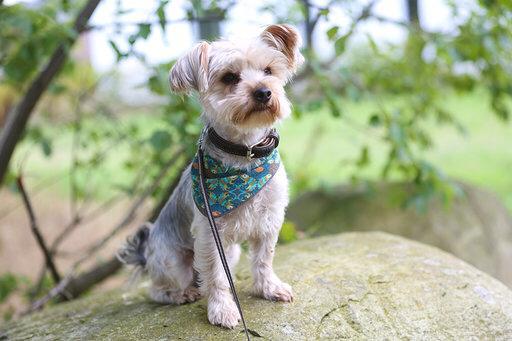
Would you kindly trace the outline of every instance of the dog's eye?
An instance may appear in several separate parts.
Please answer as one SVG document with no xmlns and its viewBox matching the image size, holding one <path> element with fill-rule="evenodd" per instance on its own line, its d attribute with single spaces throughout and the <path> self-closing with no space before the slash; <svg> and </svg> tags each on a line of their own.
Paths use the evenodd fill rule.
<svg viewBox="0 0 512 341">
<path fill-rule="evenodd" d="M 221 80 L 224 84 L 228 85 L 232 85 L 237 84 L 240 80 L 240 79 L 239 75 L 234 73 L 228 72 L 223 76 Z"/>
<path fill-rule="evenodd" d="M 272 73 L 272 71 L 270 67 L 266 67 L 264 70 L 265 75 L 271 75 Z"/>
</svg>

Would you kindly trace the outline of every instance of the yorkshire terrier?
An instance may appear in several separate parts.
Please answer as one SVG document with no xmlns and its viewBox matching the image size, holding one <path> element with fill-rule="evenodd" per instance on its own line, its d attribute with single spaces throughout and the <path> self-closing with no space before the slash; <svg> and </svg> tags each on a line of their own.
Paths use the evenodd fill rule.
<svg viewBox="0 0 512 341">
<path fill-rule="evenodd" d="M 245 155 L 234 154 L 217 143 L 219 139 L 234 146 L 254 146 L 269 137 L 274 125 L 291 114 L 291 105 L 285 94 L 284 86 L 304 60 L 299 51 L 300 37 L 296 29 L 288 25 L 272 25 L 265 28 L 259 36 L 247 41 L 235 42 L 225 40 L 199 43 L 175 63 L 169 77 L 171 89 L 179 94 L 197 91 L 204 110 L 201 116 L 204 127 L 213 134 L 204 134 L 202 145 L 205 156 L 208 182 L 223 172 L 228 172 L 228 181 L 221 180 L 221 187 L 231 180 L 242 185 L 242 193 L 235 194 L 212 183 L 208 185 L 213 214 L 221 236 L 230 268 L 234 268 L 240 257 L 240 243 L 247 240 L 249 244 L 254 282 L 254 294 L 272 301 L 292 302 L 293 298 L 291 286 L 279 279 L 272 267 L 275 247 L 288 203 L 288 182 L 284 167 L 279 161 L 277 150 L 261 158 L 249 152 Z M 194 189 L 194 173 L 198 168 L 196 159 L 182 174 L 179 184 L 152 226 L 141 228 L 119 252 L 119 257 L 124 263 L 139 266 L 147 272 L 151 279 L 150 295 L 153 300 L 167 304 L 181 304 L 195 301 L 202 296 L 208 299 L 208 318 L 211 324 L 232 328 L 238 324 L 240 316 L 230 290 L 201 200 Z"/>
</svg>

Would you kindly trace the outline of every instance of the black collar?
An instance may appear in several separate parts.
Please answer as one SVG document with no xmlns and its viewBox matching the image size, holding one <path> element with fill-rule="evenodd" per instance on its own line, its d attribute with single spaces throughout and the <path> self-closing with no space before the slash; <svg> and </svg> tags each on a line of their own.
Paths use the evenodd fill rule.
<svg viewBox="0 0 512 341">
<path fill-rule="evenodd" d="M 221 150 L 229 154 L 246 157 L 246 158 L 251 159 L 265 157 L 271 154 L 276 147 L 277 149 L 279 142 L 279 135 L 275 129 L 271 129 L 267 136 L 253 146 L 249 146 L 233 143 L 221 137 L 212 127 L 207 129 L 207 135 L 210 142 Z"/>
</svg>

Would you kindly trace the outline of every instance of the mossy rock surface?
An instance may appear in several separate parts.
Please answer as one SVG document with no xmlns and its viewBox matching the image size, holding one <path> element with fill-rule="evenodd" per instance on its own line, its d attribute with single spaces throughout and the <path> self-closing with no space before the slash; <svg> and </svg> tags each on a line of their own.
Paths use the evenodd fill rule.
<svg viewBox="0 0 512 341">
<path fill-rule="evenodd" d="M 290 204 L 286 217 L 300 229 L 306 231 L 309 235 L 316 236 L 351 231 L 383 231 L 433 245 L 451 253 L 495 277 L 512 288 L 512 218 L 506 208 L 495 195 L 485 190 L 468 184 L 460 183 L 461 195 L 455 198 L 450 206 L 436 199 L 429 202 L 424 211 L 419 211 L 413 207 L 403 207 L 404 201 L 414 193 L 415 189 L 411 184 L 399 183 L 381 183 L 368 187 L 340 186 L 307 192 Z"/>
<path fill-rule="evenodd" d="M 360 232 L 335 235 L 300 241 L 278 248 L 275 263 L 276 272 L 294 288 L 295 300 L 292 304 L 274 303 L 249 296 L 250 278 L 246 260 L 241 264 L 237 275 L 239 292 L 249 327 L 263 338 L 274 340 L 350 339 L 358 340 L 411 339 L 459 340 L 476 339 L 512 339 L 512 292 L 500 282 L 451 255 L 432 247 L 389 234 L 374 232 Z M 162 339 L 177 340 L 223 340 L 244 339 L 239 326 L 232 331 L 209 325 L 206 318 L 206 303 L 204 299 L 192 304 L 180 306 L 164 306 L 150 302 L 143 289 L 128 292 L 114 291 L 55 306 L 4 326 L 0 335 L 8 340 L 35 339 L 51 340 L 55 339 L 148 340 Z"/>
</svg>

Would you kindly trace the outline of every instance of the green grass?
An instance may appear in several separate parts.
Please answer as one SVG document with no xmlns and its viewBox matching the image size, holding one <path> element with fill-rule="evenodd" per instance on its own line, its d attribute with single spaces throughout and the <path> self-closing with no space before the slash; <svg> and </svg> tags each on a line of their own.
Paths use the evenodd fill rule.
<svg viewBox="0 0 512 341">
<path fill-rule="evenodd" d="M 282 138 L 280 148 L 283 159 L 292 180 L 292 189 L 296 190 L 320 186 L 330 186 L 337 183 L 349 181 L 352 174 L 371 180 L 378 179 L 382 165 L 386 158 L 387 148 L 378 138 L 379 131 L 365 129 L 365 124 L 376 103 L 362 101 L 358 103 L 348 102 L 343 104 L 344 109 L 342 118 L 334 118 L 324 109 L 308 113 L 299 119 L 289 119 L 280 129 Z M 433 123 L 429 124 L 428 129 L 435 143 L 433 148 L 423 153 L 422 157 L 431 162 L 452 177 L 482 186 L 496 192 L 512 211 L 512 123 L 500 121 L 490 110 L 487 98 L 477 92 L 469 96 L 447 96 L 445 106 L 450 109 L 467 129 L 467 135 L 462 135 L 452 127 L 439 126 Z M 31 152 L 23 168 L 40 181 L 61 176 L 58 187 L 59 193 L 67 194 L 69 182 L 63 180 L 70 163 L 69 152 L 71 137 L 69 132 L 63 132 L 54 143 L 54 152 L 50 160 L 37 153 Z M 109 195 L 106 184 L 114 182 L 120 186 L 129 184 L 130 174 L 120 168 L 120 161 L 128 150 L 126 145 L 120 145 L 91 180 L 98 189 L 97 195 L 101 197 Z M 135 122 L 145 131 L 149 132 L 160 123 L 157 118 L 142 112 L 140 115 L 124 117 L 120 123 Z M 363 145 L 369 146 L 372 163 L 363 170 L 356 170 L 351 161 L 358 158 L 360 150 Z M 25 144 L 17 151 L 15 165 L 19 164 L 31 147 Z"/>
</svg>

